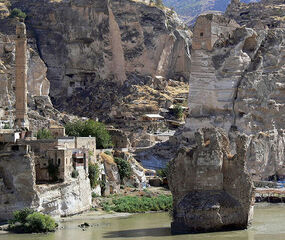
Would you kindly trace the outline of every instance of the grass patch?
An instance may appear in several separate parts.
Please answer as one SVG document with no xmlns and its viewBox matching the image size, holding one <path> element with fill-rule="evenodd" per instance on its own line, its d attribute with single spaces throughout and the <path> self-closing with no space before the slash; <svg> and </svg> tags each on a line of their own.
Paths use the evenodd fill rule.
<svg viewBox="0 0 285 240">
<path fill-rule="evenodd" d="M 172 208 L 172 196 L 164 195 L 159 195 L 161 196 L 154 197 L 150 197 L 142 196 L 144 197 L 133 196 L 129 196 L 115 197 L 110 200 L 106 201 L 102 203 L 103 210 L 108 211 L 122 212 L 133 213 L 141 213 L 151 211 L 170 211 Z"/>
</svg>

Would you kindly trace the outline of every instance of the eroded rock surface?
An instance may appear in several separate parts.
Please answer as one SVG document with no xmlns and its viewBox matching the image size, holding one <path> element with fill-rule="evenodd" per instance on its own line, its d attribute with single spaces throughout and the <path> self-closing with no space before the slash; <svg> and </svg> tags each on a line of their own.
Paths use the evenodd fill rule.
<svg viewBox="0 0 285 240">
<path fill-rule="evenodd" d="M 173 207 L 173 221 L 171 227 L 172 234 L 194 233 L 214 231 L 240 229 L 246 229 L 252 218 L 254 198 L 253 189 L 253 184 L 249 174 L 246 169 L 246 152 L 248 138 L 244 135 L 239 135 L 236 139 L 236 154 L 231 156 L 230 149 L 230 143 L 226 134 L 222 129 L 214 128 L 204 128 L 198 130 L 195 134 L 195 144 L 190 147 L 186 147 L 181 149 L 176 157 L 170 162 L 169 185 L 174 198 Z"/>
<path fill-rule="evenodd" d="M 38 50 L 48 69 L 47 76 L 51 83 L 51 95 L 55 100 L 61 96 L 73 96 L 80 90 L 87 90 L 99 82 L 110 81 L 121 85 L 132 73 L 138 73 L 144 75 L 158 75 L 172 77 L 176 76 L 188 78 L 189 74 L 190 58 L 189 48 L 190 42 L 190 31 L 184 30 L 183 26 L 174 13 L 166 12 L 159 8 L 142 3 L 129 0 L 115 1 L 99 0 L 89 1 L 85 0 L 67 1 L 29 1 L 14 1 L 13 6 L 20 8 L 28 14 L 27 24 L 36 37 Z"/>
<path fill-rule="evenodd" d="M 188 140 L 196 129 L 203 127 L 220 127 L 226 130 L 230 136 L 234 132 L 246 133 L 251 138 L 250 149 L 247 154 L 249 171 L 257 178 L 267 180 L 273 175 L 284 176 L 284 160 L 281 154 L 284 152 L 283 139 L 284 120 L 283 122 L 284 109 L 283 88 L 285 77 L 285 31 L 281 19 L 278 25 L 267 26 L 270 21 L 279 14 L 279 9 L 283 9 L 285 3 L 278 1 L 261 2 L 247 5 L 242 3 L 238 4 L 238 13 L 247 8 L 249 11 L 247 21 L 233 11 L 231 15 L 231 6 L 225 16 L 204 15 L 199 17 L 194 28 L 190 83 L 189 103 L 190 113 L 184 130 L 182 134 L 184 140 Z M 259 13 L 261 21 L 259 25 L 250 25 L 256 16 L 255 7 Z M 233 16 L 237 22 L 253 27 L 240 26 L 227 16 Z M 268 7 L 273 13 L 272 18 L 268 17 Z M 236 5 L 238 1 L 232 1 Z"/>
</svg>

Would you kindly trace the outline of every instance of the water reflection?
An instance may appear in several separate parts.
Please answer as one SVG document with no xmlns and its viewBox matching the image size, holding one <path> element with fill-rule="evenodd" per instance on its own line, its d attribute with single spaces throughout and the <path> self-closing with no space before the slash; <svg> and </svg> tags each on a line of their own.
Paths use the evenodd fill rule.
<svg viewBox="0 0 285 240">
<path fill-rule="evenodd" d="M 119 238 L 132 238 L 137 237 L 135 238 L 144 237 L 159 237 L 170 236 L 171 234 L 170 228 L 165 227 L 163 228 L 154 228 L 136 229 L 120 231 L 116 231 L 108 232 L 104 235 L 104 238 L 112 238 L 110 239 Z"/>
</svg>

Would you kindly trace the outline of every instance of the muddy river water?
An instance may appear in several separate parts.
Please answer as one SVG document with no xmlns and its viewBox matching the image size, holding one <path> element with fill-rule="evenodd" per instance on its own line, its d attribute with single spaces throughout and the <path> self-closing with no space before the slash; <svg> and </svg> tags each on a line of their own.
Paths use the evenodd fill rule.
<svg viewBox="0 0 285 240">
<path fill-rule="evenodd" d="M 0 240 L 85 240 L 116 239 L 130 239 L 169 240 L 173 239 L 178 240 L 182 240 L 186 239 L 193 240 L 285 240 L 285 205 L 258 205 L 255 209 L 254 221 L 251 227 L 247 230 L 200 234 L 196 234 L 173 236 L 170 233 L 170 223 L 171 219 L 167 213 L 157 213 L 137 214 L 125 217 L 102 219 L 94 219 L 90 218 L 86 220 L 83 214 L 82 218 L 77 217 L 67 219 L 61 223 L 62 229 L 54 233 L 46 234 L 0 234 Z M 84 231 L 77 226 L 86 221 L 93 226 Z"/>
</svg>

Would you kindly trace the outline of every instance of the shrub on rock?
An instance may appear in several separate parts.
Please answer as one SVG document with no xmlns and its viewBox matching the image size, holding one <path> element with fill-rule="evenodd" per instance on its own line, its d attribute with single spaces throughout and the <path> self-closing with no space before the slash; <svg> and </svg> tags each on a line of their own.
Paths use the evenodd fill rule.
<svg viewBox="0 0 285 240">
<path fill-rule="evenodd" d="M 13 219 L 9 221 L 8 230 L 9 231 L 21 233 L 33 233 L 50 232 L 55 231 L 57 225 L 54 219 L 48 215 L 40 213 L 28 208 L 24 208 L 23 210 L 15 211 L 13 214 Z"/>
</svg>

